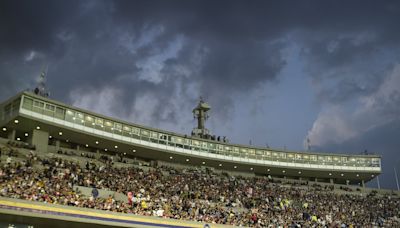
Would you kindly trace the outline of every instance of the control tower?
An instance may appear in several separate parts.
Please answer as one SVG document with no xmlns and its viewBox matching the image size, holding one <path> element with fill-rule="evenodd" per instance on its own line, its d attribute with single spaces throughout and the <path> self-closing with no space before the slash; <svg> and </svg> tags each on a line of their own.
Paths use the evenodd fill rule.
<svg viewBox="0 0 400 228">
<path fill-rule="evenodd" d="M 205 128 L 205 122 L 209 117 L 208 113 L 207 112 L 212 108 L 205 102 L 204 102 L 202 97 L 200 97 L 200 100 L 198 104 L 193 110 L 193 114 L 198 123 L 197 128 L 194 128 L 192 132 L 192 136 L 196 136 L 202 138 L 208 138 L 210 137 L 209 130 Z"/>
</svg>

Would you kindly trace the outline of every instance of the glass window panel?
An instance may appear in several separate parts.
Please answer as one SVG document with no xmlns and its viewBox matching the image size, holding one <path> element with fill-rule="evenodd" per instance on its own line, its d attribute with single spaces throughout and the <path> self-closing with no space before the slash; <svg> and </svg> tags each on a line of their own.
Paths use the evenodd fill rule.
<svg viewBox="0 0 400 228">
<path fill-rule="evenodd" d="M 102 126 L 103 126 L 103 119 L 97 118 L 96 117 L 95 122 L 96 124 Z"/>
<path fill-rule="evenodd" d="M 55 111 L 55 106 L 50 104 L 46 104 L 45 107 L 47 110 L 51 111 Z"/>
<path fill-rule="evenodd" d="M 122 130 L 122 124 L 118 123 L 114 123 L 114 128 L 117 130 Z"/>
<path fill-rule="evenodd" d="M 76 113 L 76 117 L 80 119 L 84 119 L 84 115 L 82 113 L 78 112 Z"/>
<path fill-rule="evenodd" d="M 75 117 L 74 116 L 75 114 L 76 113 L 70 110 L 67 110 L 65 120 L 67 121 L 74 122 Z"/>
<path fill-rule="evenodd" d="M 44 107 L 44 102 L 42 102 L 35 100 L 33 104 L 33 105 L 37 107 L 42 108 Z"/>
<path fill-rule="evenodd" d="M 140 129 L 133 127 L 132 129 L 132 133 L 136 135 L 139 135 L 140 133 Z"/>
<path fill-rule="evenodd" d="M 54 116 L 59 119 L 64 119 L 65 115 L 64 114 L 65 110 L 63 108 L 57 107 L 56 106 L 55 114 Z"/>
<path fill-rule="evenodd" d="M 94 117 L 87 115 L 85 115 L 85 119 L 86 121 L 91 123 L 94 122 Z"/>
<path fill-rule="evenodd" d="M 156 132 L 151 132 L 151 137 L 154 138 L 158 139 L 158 133 Z"/>
<path fill-rule="evenodd" d="M 111 127 L 109 128 L 113 127 L 113 123 L 110 121 L 105 121 L 105 126 L 107 127 Z"/>
<path fill-rule="evenodd" d="M 33 109 L 32 108 L 33 103 L 33 99 L 26 97 L 24 97 L 23 102 L 23 107 L 29 110 Z"/>
</svg>

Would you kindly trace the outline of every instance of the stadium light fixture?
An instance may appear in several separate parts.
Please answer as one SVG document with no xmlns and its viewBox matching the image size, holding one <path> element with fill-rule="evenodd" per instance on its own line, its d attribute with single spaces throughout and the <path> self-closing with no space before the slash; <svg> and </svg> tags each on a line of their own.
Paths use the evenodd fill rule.
<svg viewBox="0 0 400 228">
<path fill-rule="evenodd" d="M 69 141 L 69 139 L 66 139 L 67 144 Z"/>
<path fill-rule="evenodd" d="M 282 173 L 285 173 L 287 171 L 283 170 Z"/>
<path fill-rule="evenodd" d="M 372 179 L 374 176 L 375 175 L 371 175 Z"/>
<path fill-rule="evenodd" d="M 118 146 L 116 145 L 113 147 L 116 149 L 118 149 Z"/>
<path fill-rule="evenodd" d="M 355 175 L 358 177 L 359 177 L 359 174 Z"/>
<path fill-rule="evenodd" d="M 40 126 L 37 126 L 36 129 L 39 130 L 40 130 Z"/>
<path fill-rule="evenodd" d="M 133 149 L 132 152 L 135 153 L 136 151 L 137 150 Z"/>
<path fill-rule="evenodd" d="M 344 175 L 342 172 L 341 176 L 343 177 Z"/>
<path fill-rule="evenodd" d="M 253 167 L 251 167 L 250 170 L 253 170 Z"/>
<path fill-rule="evenodd" d="M 52 137 L 53 136 L 49 135 L 49 139 L 52 139 Z"/>
<path fill-rule="evenodd" d="M 94 143 L 98 145 L 100 143 L 98 141 L 94 141 L 96 142 Z"/>
<path fill-rule="evenodd" d="M 270 169 L 267 169 L 267 172 L 270 172 Z"/>
<path fill-rule="evenodd" d="M 202 164 L 204 165 L 205 163 L 203 160 Z"/>
<path fill-rule="evenodd" d="M 19 122 L 18 118 L 17 120 L 16 118 L 14 121 L 15 124 L 18 124 Z"/>
<path fill-rule="evenodd" d="M 7 128 L 5 127 L 2 128 L 3 131 L 7 131 Z"/>
<path fill-rule="evenodd" d="M 332 173 L 329 173 L 329 176 L 332 176 Z"/>
<path fill-rule="evenodd" d="M 234 166 L 234 169 L 238 168 L 236 167 L 238 166 Z"/>
<path fill-rule="evenodd" d="M 19 137 L 15 140 L 20 141 L 21 139 Z"/>
<path fill-rule="evenodd" d="M 125 155 L 126 155 L 126 152 L 122 153 Z"/>
<path fill-rule="evenodd" d="M 301 174 L 303 172 L 299 171 L 298 174 Z"/>
<path fill-rule="evenodd" d="M 88 147 L 90 145 L 87 144 L 84 146 Z"/>
<path fill-rule="evenodd" d="M 220 162 L 219 167 L 222 167 L 222 164 Z"/>
<path fill-rule="evenodd" d="M 104 151 L 108 151 L 107 147 L 106 149 L 105 147 Z"/>
<path fill-rule="evenodd" d="M 26 138 L 27 136 L 28 138 L 29 134 L 27 132 L 24 134 Z"/>
<path fill-rule="evenodd" d="M 60 131 L 59 134 L 61 136 L 64 134 Z"/>
<path fill-rule="evenodd" d="M 189 162 L 189 159 L 186 159 L 186 162 Z"/>
<path fill-rule="evenodd" d="M 171 156 L 168 158 L 172 160 L 174 158 Z"/>
</svg>

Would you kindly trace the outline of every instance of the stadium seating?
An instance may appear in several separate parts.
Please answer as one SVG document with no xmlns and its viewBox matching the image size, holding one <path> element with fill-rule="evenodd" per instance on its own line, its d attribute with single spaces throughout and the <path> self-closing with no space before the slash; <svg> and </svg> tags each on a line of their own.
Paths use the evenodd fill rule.
<svg viewBox="0 0 400 228">
<path fill-rule="evenodd" d="M 179 168 L 167 166 L 144 167 L 128 162 L 119 162 L 103 157 L 97 158 L 83 154 L 71 153 L 46 154 L 39 151 L 31 151 L 27 148 L 17 148 L 15 144 L 0 145 L 2 157 L 0 171 L 0 196 L 35 201 L 118 212 L 167 218 L 254 227 L 370 227 L 378 226 L 400 227 L 400 201 L 398 195 L 384 195 L 371 192 L 366 195 L 348 188 L 337 189 L 334 185 L 311 184 L 306 182 L 292 182 L 278 181 L 268 177 L 249 177 L 233 176 L 203 167 Z M 101 192 L 98 196 L 93 196 L 91 189 Z"/>
</svg>

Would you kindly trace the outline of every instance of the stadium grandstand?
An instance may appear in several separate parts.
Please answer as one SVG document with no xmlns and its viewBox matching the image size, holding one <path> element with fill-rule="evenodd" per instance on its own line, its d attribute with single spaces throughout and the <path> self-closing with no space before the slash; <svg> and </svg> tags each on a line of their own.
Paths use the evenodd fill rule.
<svg viewBox="0 0 400 228">
<path fill-rule="evenodd" d="M 4 224 L 20 224 L 27 227 L 72 227 L 216 227 L 236 226 L 257 227 L 400 227 L 400 203 L 398 191 L 366 188 L 366 183 L 381 174 L 381 157 L 377 155 L 336 154 L 280 150 L 233 144 L 225 137 L 212 135 L 205 125 L 210 107 L 203 99 L 192 111 L 198 123 L 189 136 L 127 122 L 68 105 L 50 98 L 38 90 L 33 92 L 22 92 L 0 104 L 0 147 L 1 155 L 0 178 L 0 218 Z"/>
</svg>

